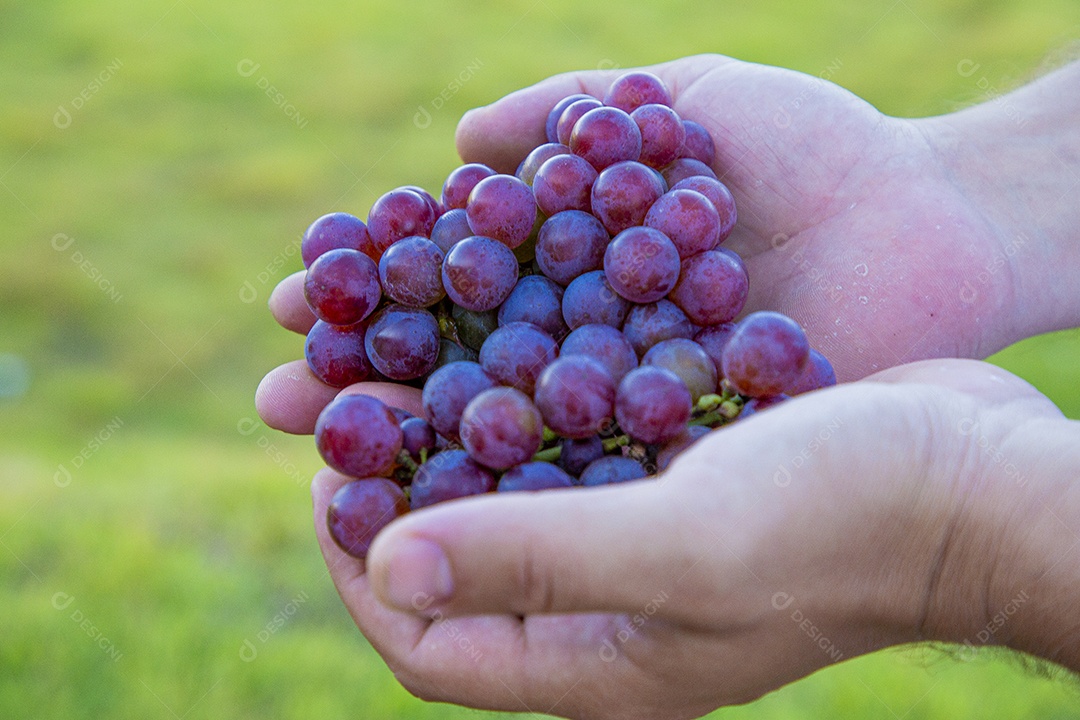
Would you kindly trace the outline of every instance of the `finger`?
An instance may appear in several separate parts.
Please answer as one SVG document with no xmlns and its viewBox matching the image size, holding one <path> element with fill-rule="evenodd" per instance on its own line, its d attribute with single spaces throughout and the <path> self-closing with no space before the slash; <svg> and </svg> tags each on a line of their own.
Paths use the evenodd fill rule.
<svg viewBox="0 0 1080 720">
<path fill-rule="evenodd" d="M 302 334 L 306 334 L 316 322 L 316 318 L 308 306 L 305 299 L 303 289 L 306 271 L 299 271 L 286 277 L 275 287 L 268 301 L 269 308 L 273 316 L 278 323 L 287 329 Z"/>
<path fill-rule="evenodd" d="M 395 383 L 379 382 L 366 382 L 353 385 L 341 391 L 341 395 L 362 394 L 376 397 L 388 406 L 400 409 L 419 417 L 423 417 L 423 407 L 421 399 L 421 393 L 419 389 Z"/>
<path fill-rule="evenodd" d="M 557 75 L 530 87 L 510 94 L 490 105 L 473 110 L 465 114 L 459 124 L 455 138 L 459 154 L 464 161 L 484 163 L 500 172 L 513 173 L 520 162 L 534 147 L 547 142 L 544 129 L 547 116 L 551 109 L 560 99 L 575 93 L 586 93 L 602 99 L 611 83 L 627 69 L 571 72 Z M 734 61 L 718 55 L 702 55 L 642 68 L 657 75 L 668 85 L 677 106 L 678 97 L 695 80 L 721 64 Z"/>
</svg>

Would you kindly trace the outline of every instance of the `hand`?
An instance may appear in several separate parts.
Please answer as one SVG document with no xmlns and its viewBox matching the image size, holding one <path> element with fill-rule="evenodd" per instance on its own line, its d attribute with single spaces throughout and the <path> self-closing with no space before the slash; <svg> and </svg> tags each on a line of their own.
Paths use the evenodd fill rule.
<svg viewBox="0 0 1080 720">
<path fill-rule="evenodd" d="M 316 532 L 333 580 L 357 624 L 408 690 L 423 698 L 478 707 L 586 718 L 691 718 L 726 704 L 746 702 L 830 663 L 892 644 L 929 639 L 980 642 L 979 629 L 1018 591 L 1014 581 L 1060 561 L 1062 547 L 1027 564 L 1014 542 L 1042 524 L 1060 541 L 1061 530 L 1040 502 L 1055 504 L 1068 479 L 1022 489 L 986 447 L 1001 448 L 1026 472 L 1035 471 L 1029 443 L 1068 421 L 1036 390 L 1000 369 L 971 361 L 931 361 L 898 368 L 867 381 L 806 395 L 708 436 L 674 463 L 661 479 L 610 487 L 467 499 L 409 514 L 379 534 L 365 564 L 342 554 L 325 531 L 326 505 L 345 478 L 325 470 L 313 484 Z M 1030 601 L 1010 620 L 1009 637 L 1022 637 L 1025 624 L 1048 625 L 1031 615 L 1053 594 L 1025 584 Z"/>
</svg>

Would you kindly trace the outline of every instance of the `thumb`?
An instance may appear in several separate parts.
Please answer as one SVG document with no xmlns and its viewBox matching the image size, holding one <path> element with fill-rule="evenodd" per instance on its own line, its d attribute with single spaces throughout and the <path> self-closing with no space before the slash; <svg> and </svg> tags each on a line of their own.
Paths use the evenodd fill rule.
<svg viewBox="0 0 1080 720">
<path fill-rule="evenodd" d="M 457 614 L 517 614 L 606 611 L 636 611 L 665 590 L 668 594 L 697 558 L 683 558 L 686 538 L 661 482 L 643 481 L 608 487 L 500 494 L 457 501 L 411 514 L 388 526 L 376 539 L 366 559 L 372 589 L 383 602 L 400 610 Z"/>
</svg>

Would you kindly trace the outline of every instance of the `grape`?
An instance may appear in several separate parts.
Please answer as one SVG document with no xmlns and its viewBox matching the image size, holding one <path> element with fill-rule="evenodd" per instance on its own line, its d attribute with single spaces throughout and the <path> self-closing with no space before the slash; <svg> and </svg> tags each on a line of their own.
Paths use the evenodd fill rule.
<svg viewBox="0 0 1080 720">
<path fill-rule="evenodd" d="M 573 330 L 564 340 L 560 350 L 561 356 L 584 355 L 600 362 L 608 371 L 615 383 L 619 382 L 627 373 L 638 366 L 638 356 L 627 337 L 617 329 L 607 325 L 589 324 Z"/>
<path fill-rule="evenodd" d="M 307 269 L 317 258 L 329 250 L 338 249 L 351 249 L 363 252 L 376 261 L 378 256 L 364 222 L 349 213 L 336 212 L 324 215 L 311 224 L 304 233 L 301 244 L 301 254 L 304 266 Z"/>
<path fill-rule="evenodd" d="M 414 235 L 428 237 L 437 218 L 427 200 L 416 192 L 403 188 L 398 188 L 387 193 L 378 198 L 370 210 L 368 220 L 368 230 L 374 245 L 378 252 L 383 252 L 392 244 L 402 238 Z"/>
<path fill-rule="evenodd" d="M 631 114 L 638 127 L 642 137 L 642 147 L 640 155 L 640 162 L 654 168 L 660 169 L 677 158 L 685 140 L 685 131 L 683 123 L 676 112 L 669 107 L 654 103 L 638 106 Z"/>
<path fill-rule="evenodd" d="M 699 161 L 688 158 L 679 158 L 662 170 L 662 174 L 669 187 L 673 186 L 684 179 L 696 176 L 704 176 L 713 179 L 717 179 L 715 172 L 707 165 Z"/>
<path fill-rule="evenodd" d="M 530 152 L 517 168 L 515 175 L 529 186 L 533 185 L 538 170 L 547 160 L 557 156 L 570 154 L 570 147 L 557 142 L 551 142 L 537 147 Z"/>
<path fill-rule="evenodd" d="M 464 450 L 445 450 L 432 457 L 418 469 L 410 487 L 410 502 L 413 510 L 441 502 L 494 491 L 496 484 L 491 472 L 473 461 Z"/>
<path fill-rule="evenodd" d="M 501 327 L 512 322 L 527 322 L 537 326 L 549 334 L 557 341 L 562 339 L 569 331 L 562 314 L 563 289 L 553 281 L 542 275 L 530 275 L 520 279 L 514 289 L 498 310 L 498 322 Z"/>
<path fill-rule="evenodd" d="M 564 286 L 583 273 L 599 269 L 602 265 L 604 252 L 610 238 L 600 221 L 589 213 L 576 210 L 568 210 L 553 215 L 544 222 L 539 232 L 535 253 L 537 263 L 544 274 L 556 282 Z"/>
<path fill-rule="evenodd" d="M 548 115 L 545 124 L 545 134 L 549 144 L 558 142 L 558 135 L 557 128 L 559 120 L 567 107 L 578 100 L 587 99 L 596 99 L 589 95 L 580 93 L 568 96 L 557 102 Z"/>
<path fill-rule="evenodd" d="M 488 375 L 477 362 L 457 362 L 448 364 L 432 373 L 425 383 L 422 393 L 422 402 L 426 418 L 438 433 L 452 440 L 458 440 L 461 415 L 468 403 L 482 391 L 496 387 L 496 381 Z"/>
<path fill-rule="evenodd" d="M 714 393 L 717 389 L 717 372 L 712 360 L 702 347 L 692 340 L 681 338 L 674 338 L 657 343 L 646 352 L 640 363 L 644 366 L 657 366 L 669 370 L 681 379 L 690 392 L 692 401 L 696 403 L 701 396 Z"/>
<path fill-rule="evenodd" d="M 641 225 L 651 205 L 664 194 L 667 188 L 663 179 L 656 171 L 638 162 L 628 161 L 614 164 L 602 171 L 593 184 L 591 195 L 592 212 L 601 222 L 607 231 L 614 235 L 628 228 Z"/>
<path fill-rule="evenodd" d="M 673 101 L 669 91 L 663 81 L 654 74 L 643 71 L 634 71 L 622 75 L 613 82 L 605 95 L 604 100 L 605 105 L 616 107 L 629 112 L 645 104 L 654 103 L 670 107 Z"/>
<path fill-rule="evenodd" d="M 409 511 L 409 505 L 400 487 L 390 480 L 375 477 L 355 480 L 344 485 L 335 492 L 327 508 L 327 524 L 330 535 L 336 544 L 349 555 L 364 560 L 374 538 L 381 529 L 397 518 Z"/>
<path fill-rule="evenodd" d="M 707 251 L 682 261 L 679 281 L 668 296 L 687 316 L 694 323 L 700 325 L 712 325 L 731 321 L 740 313 L 746 302 L 748 294 L 747 274 L 741 261 L 721 252 Z"/>
<path fill-rule="evenodd" d="M 526 322 L 511 322 L 497 329 L 488 337 L 480 351 L 480 363 L 484 370 L 500 384 L 513 387 L 531 396 L 534 392 L 536 380 L 545 367 L 555 360 L 558 354 L 558 345 L 551 335 L 536 326 Z"/>
<path fill-rule="evenodd" d="M 421 187 L 413 185 L 409 185 L 400 187 L 400 189 L 412 191 L 420 196 L 425 201 L 432 213 L 433 223 L 440 217 L 444 210 L 439 201 L 430 193 Z"/>
<path fill-rule="evenodd" d="M 657 453 L 657 471 L 665 471 L 673 459 L 710 432 L 710 428 L 703 425 L 690 425 L 685 428 L 674 438 L 668 441 Z"/>
<path fill-rule="evenodd" d="M 695 191 L 686 189 L 674 189 L 666 193 L 657 200 L 648 211 L 644 224 L 665 234 L 677 248 L 680 257 L 684 259 L 691 257 L 701 252 L 713 249 L 719 242 L 720 218 L 711 201 L 704 195 Z"/>
<path fill-rule="evenodd" d="M 446 337 L 440 337 L 439 346 L 439 354 L 434 367 L 437 369 L 441 368 L 451 363 L 461 361 L 469 361 L 476 362 L 478 359 L 478 352 L 467 346 L 458 343 Z"/>
<path fill-rule="evenodd" d="M 460 207 L 448 211 L 442 215 L 432 228 L 430 240 L 435 243 L 444 254 L 457 242 L 473 235 L 471 228 L 468 223 L 466 211 Z"/>
<path fill-rule="evenodd" d="M 639 357 L 644 355 L 650 348 L 661 341 L 676 338 L 691 338 L 695 331 L 694 326 L 682 311 L 670 301 L 665 299 L 654 303 L 634 306 L 630 311 L 623 326 L 623 333 Z"/>
<path fill-rule="evenodd" d="M 342 387 L 367 380 L 373 373 L 373 369 L 367 357 L 364 347 L 364 325 L 340 326 L 334 325 L 318 320 L 308 332 L 305 344 L 305 356 L 309 367 L 314 375 L 324 383 L 332 387 Z"/>
<path fill-rule="evenodd" d="M 623 161 L 637 161 L 640 155 L 642 146 L 641 133 L 635 121 L 624 111 L 611 107 L 602 107 L 591 110 L 583 115 L 575 125 L 568 144 L 574 154 L 584 158 L 598 171 L 602 170 L 615 163 Z"/>
<path fill-rule="evenodd" d="M 715 161 L 715 147 L 712 137 L 704 127 L 695 121 L 683 120 L 685 135 L 685 140 L 680 150 L 679 157 L 693 159 L 710 166 Z"/>
<path fill-rule="evenodd" d="M 498 482 L 497 487 L 497 492 L 534 491 L 575 487 L 572 479 L 565 471 L 552 463 L 544 462 L 528 462 L 511 468 L 505 472 Z"/>
<path fill-rule="evenodd" d="M 720 220 L 718 243 L 722 243 L 730 234 L 737 220 L 737 214 L 734 200 L 729 189 L 719 180 L 700 175 L 695 175 L 681 180 L 674 184 L 672 190 L 692 190 L 700 193 L 709 199 L 717 211 Z"/>
<path fill-rule="evenodd" d="M 443 185 L 441 197 L 443 205 L 447 211 L 455 209 L 465 209 L 469 195 L 476 184 L 486 178 L 498 173 L 486 165 L 478 163 L 470 163 L 458 167 L 450 173 Z"/>
<path fill-rule="evenodd" d="M 533 190 L 537 205 L 542 212 L 550 216 L 565 210 L 573 210 L 588 211 L 591 206 L 591 189 L 598 173 L 587 161 L 575 155 L 558 155 L 547 160 L 537 172 L 533 181 Z"/>
<path fill-rule="evenodd" d="M 568 474 L 574 477 L 580 476 L 585 467 L 590 463 L 604 455 L 603 441 L 596 435 L 581 439 L 564 438 L 560 442 L 559 464 Z"/>
<path fill-rule="evenodd" d="M 537 208 L 531 188 L 519 179 L 511 175 L 493 175 L 478 182 L 470 194 L 466 208 L 468 221 L 475 234 L 496 239 L 512 249 L 522 244 L 531 234 L 537 215 Z"/>
<path fill-rule="evenodd" d="M 471 400 L 463 412 L 460 425 L 460 433 L 463 444 L 470 457 L 480 464 L 493 469 L 505 469 L 528 461 L 539 450 L 542 441 L 543 423 L 540 412 L 526 394 L 512 387 L 500 387 L 483 391 Z"/>
<path fill-rule="evenodd" d="M 818 389 L 832 386 L 837 384 L 837 378 L 830 362 L 821 353 L 814 349 L 810 349 L 807 362 L 803 372 L 794 385 L 787 390 L 787 394 L 794 395 L 803 393 Z"/>
<path fill-rule="evenodd" d="M 599 323 L 618 328 L 622 326 L 630 307 L 630 303 L 614 291 L 601 270 L 583 273 L 568 285 L 563 296 L 562 313 L 567 325 L 572 330 L 584 325 Z"/>
<path fill-rule="evenodd" d="M 403 409 L 391 406 L 387 406 L 394 417 L 399 426 L 407 420 L 411 418 L 416 417 L 413 414 Z"/>
<path fill-rule="evenodd" d="M 359 251 L 350 249 L 335 249 L 325 253 L 313 262 L 305 277 L 304 294 L 310 308 L 319 319 L 335 325 L 352 325 L 365 319 L 374 311 L 381 297 L 377 266 L 371 258 Z"/>
<path fill-rule="evenodd" d="M 402 446 L 402 432 L 396 419 L 387 406 L 377 399 L 369 396 L 355 394 L 338 396 L 325 407 L 317 419 L 315 433 L 317 449 L 327 465 L 346 475 L 359 478 L 388 474 Z"/>
<path fill-rule="evenodd" d="M 434 429 L 424 418 L 412 417 L 400 422 L 403 438 L 402 448 L 407 451 L 414 461 L 419 462 L 421 458 L 421 451 L 425 449 L 429 455 L 435 450 L 437 443 L 437 437 Z"/>
<path fill-rule="evenodd" d="M 809 355 L 809 345 L 804 331 L 794 320 L 782 314 L 769 311 L 761 311 L 749 314 L 739 323 L 724 349 L 722 357 L 723 374 L 738 393 L 754 397 L 779 395 L 795 385 L 804 369 Z"/>
<path fill-rule="evenodd" d="M 441 270 L 444 257 L 443 253 L 435 243 L 423 237 L 413 236 L 398 240 L 386 250 L 379 261 L 379 276 L 385 294 L 398 303 L 414 307 L 428 307 L 440 301 L 445 295 L 441 275 Z"/>
<path fill-rule="evenodd" d="M 646 477 L 647 473 L 640 463 L 632 458 L 619 456 L 605 456 L 592 462 L 581 472 L 580 481 L 583 486 L 592 487 L 629 481 Z"/>
<path fill-rule="evenodd" d="M 709 356 L 713 362 L 716 369 L 718 379 L 723 378 L 722 361 L 722 355 L 723 349 L 736 327 L 735 323 L 727 322 L 703 327 L 693 338 Z"/>
<path fill-rule="evenodd" d="M 432 370 L 439 354 L 439 330 L 438 323 L 434 316 L 426 310 L 396 305 L 388 305 L 373 316 L 365 333 L 365 349 L 371 363 L 380 373 L 393 380 L 405 380 L 421 377 Z"/>
<path fill-rule="evenodd" d="M 569 146 L 572 133 L 579 119 L 589 111 L 603 107 L 603 103 L 593 97 L 587 97 L 572 103 L 566 107 L 557 123 L 557 132 L 556 139 L 561 145 Z"/>
<path fill-rule="evenodd" d="M 744 405 L 737 419 L 744 419 L 790 399 L 790 395 L 785 394 L 750 398 Z"/>
<path fill-rule="evenodd" d="M 651 303 L 662 298 L 675 287 L 679 274 L 679 253 L 672 241 L 659 231 L 645 227 L 631 227 L 615 236 L 606 249 L 604 259 L 604 273 L 613 289 L 621 296 L 635 303 Z"/>
<path fill-rule="evenodd" d="M 479 311 L 491 310 L 503 302 L 512 290 L 518 279 L 518 263 L 512 251 L 505 245 L 491 238 L 480 236 L 473 236 L 458 242 L 446 253 L 442 268 L 442 281 L 447 294 L 454 303 L 468 310 Z"/>
<path fill-rule="evenodd" d="M 498 319 L 498 312 L 494 310 L 479 312 L 467 310 L 454 304 L 452 311 L 452 316 L 455 322 L 458 337 L 465 345 L 478 352 L 489 335 L 499 326 Z"/>
<path fill-rule="evenodd" d="M 676 437 L 684 429 L 691 417 L 692 401 L 690 392 L 679 377 L 667 369 L 655 366 L 641 366 L 627 374 L 619 383 L 615 403 L 615 416 L 620 428 L 635 439 L 645 443 L 663 443 Z"/>
<path fill-rule="evenodd" d="M 613 415 L 613 408 L 616 386 L 606 367 L 596 360 L 584 355 L 570 355 L 559 358 L 546 367 L 539 377 L 535 389 L 535 402 L 547 426 L 560 436 L 568 438 L 583 439 L 596 434 L 609 423 Z"/>
</svg>

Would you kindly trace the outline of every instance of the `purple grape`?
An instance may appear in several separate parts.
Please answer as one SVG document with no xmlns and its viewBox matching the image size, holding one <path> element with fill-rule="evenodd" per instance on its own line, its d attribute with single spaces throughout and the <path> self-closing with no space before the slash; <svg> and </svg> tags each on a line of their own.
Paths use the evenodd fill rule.
<svg viewBox="0 0 1080 720">
<path fill-rule="evenodd" d="M 678 436 L 690 420 L 692 409 L 692 398 L 690 392 L 680 378 L 669 370 L 655 366 L 641 366 L 627 374 L 619 383 L 615 401 L 615 417 L 621 429 L 635 439 L 645 443 L 664 443 Z"/>
<path fill-rule="evenodd" d="M 818 389 L 832 386 L 838 384 L 834 369 L 826 357 L 815 349 L 810 349 L 807 362 L 804 370 L 794 385 L 787 390 L 787 395 L 795 395 Z"/>
<path fill-rule="evenodd" d="M 442 215 L 432 228 L 430 240 L 435 243 L 444 254 L 457 242 L 473 235 L 471 228 L 468 223 L 466 211 L 462 208 L 456 208 L 448 211 Z"/>
<path fill-rule="evenodd" d="M 568 327 L 574 329 L 589 324 L 604 324 L 620 329 L 630 308 L 630 303 L 615 292 L 607 280 L 602 269 L 582 274 L 568 285 L 563 296 L 562 308 L 563 316 Z"/>
<path fill-rule="evenodd" d="M 718 324 L 707 326 L 701 329 L 693 338 L 703 349 L 713 362 L 717 373 L 718 380 L 723 377 L 722 362 L 722 351 L 736 327 L 735 323 L 727 322 Z"/>
<path fill-rule="evenodd" d="M 355 394 L 338 396 L 323 409 L 316 422 L 315 433 L 317 449 L 326 464 L 345 475 L 359 478 L 386 475 L 391 469 L 402 446 L 402 431 L 392 412 L 384 403 L 370 396 Z"/>
<path fill-rule="evenodd" d="M 680 263 L 678 250 L 668 237 L 655 229 L 644 227 L 633 227 L 623 231 L 613 238 L 605 251 L 604 262 L 605 275 L 614 290 L 623 297 L 635 303 L 650 303 L 659 300 L 675 287 L 679 277 Z"/>
<path fill-rule="evenodd" d="M 717 212 L 720 222 L 718 243 L 722 243 L 730 234 L 737 221 L 737 214 L 734 199 L 729 189 L 719 180 L 700 175 L 696 175 L 681 180 L 673 186 L 671 190 L 692 190 L 700 193 L 710 200 Z"/>
<path fill-rule="evenodd" d="M 545 462 L 527 462 L 511 468 L 505 472 L 498 482 L 497 492 L 535 491 L 575 487 L 572 478 L 561 468 L 551 463 Z"/>
<path fill-rule="evenodd" d="M 373 316 L 365 333 L 365 347 L 369 360 L 378 372 L 393 380 L 407 380 L 423 376 L 432 370 L 439 354 L 439 326 L 434 316 L 426 310 L 396 305 L 388 305 Z"/>
<path fill-rule="evenodd" d="M 437 503 L 494 491 L 496 484 L 491 472 L 473 461 L 464 450 L 445 450 L 432 457 L 418 469 L 410 487 L 410 502 L 413 510 Z"/>
<path fill-rule="evenodd" d="M 682 261 L 678 283 L 668 296 L 696 325 L 713 325 L 731 321 L 740 313 L 746 302 L 748 294 L 747 274 L 741 261 L 719 251 L 707 251 Z"/>
<path fill-rule="evenodd" d="M 671 95 L 663 81 L 654 74 L 643 71 L 634 71 L 622 75 L 613 82 L 604 97 L 604 104 L 630 112 L 643 105 L 653 103 L 670 107 L 673 101 Z"/>
<path fill-rule="evenodd" d="M 710 200 L 702 194 L 692 190 L 676 189 L 666 193 L 655 202 L 647 213 L 644 224 L 665 234 L 676 247 L 681 258 L 689 258 L 701 252 L 713 249 L 719 242 L 720 220 L 718 213 Z"/>
<path fill-rule="evenodd" d="M 559 464 L 569 475 L 575 478 L 579 476 L 588 464 L 604 455 L 603 441 L 595 435 L 584 439 L 575 439 L 565 438 L 560 441 L 560 449 Z"/>
<path fill-rule="evenodd" d="M 479 311 L 491 310 L 501 304 L 511 292 L 518 279 L 518 262 L 513 252 L 505 245 L 491 238 L 480 236 L 473 236 L 458 242 L 446 253 L 442 268 L 442 281 L 447 294 L 454 303 L 468 310 Z"/>
<path fill-rule="evenodd" d="M 535 388 L 535 402 L 547 426 L 560 436 L 568 438 L 583 439 L 596 434 L 609 424 L 612 417 L 616 386 L 607 368 L 598 361 L 584 355 L 571 355 L 561 357 L 546 367 L 539 377 Z"/>
<path fill-rule="evenodd" d="M 597 171 L 584 159 L 575 155 L 558 155 L 547 160 L 537 172 L 533 181 L 533 190 L 537 205 L 543 213 L 549 216 L 567 210 L 589 211 L 591 206 L 591 188 L 598 175 Z"/>
<path fill-rule="evenodd" d="M 798 323 L 785 315 L 769 311 L 759 311 L 746 316 L 739 324 L 725 346 L 722 357 L 723 375 L 740 394 L 755 397 L 780 395 L 796 384 L 806 365 L 809 355 L 809 346 L 805 333 Z"/>
<path fill-rule="evenodd" d="M 669 188 L 675 185 L 679 182 L 689 177 L 702 176 L 708 177 L 712 179 L 717 179 L 715 172 L 707 165 L 696 160 L 688 158 L 679 158 L 663 169 L 662 174 Z"/>
<path fill-rule="evenodd" d="M 515 322 L 527 322 L 537 326 L 549 334 L 558 342 L 570 331 L 563 319 L 562 308 L 563 288 L 543 275 L 530 275 L 520 279 L 514 289 L 501 306 L 498 312 L 498 322 L 500 326 Z"/>
<path fill-rule="evenodd" d="M 642 147 L 640 155 L 640 162 L 656 169 L 662 168 L 677 158 L 685 140 L 685 130 L 682 121 L 674 110 L 664 105 L 649 103 L 636 108 L 631 114 L 639 128 L 642 138 Z"/>
<path fill-rule="evenodd" d="M 440 217 L 444 210 L 439 200 L 426 190 L 418 186 L 412 185 L 407 185 L 400 188 L 414 192 L 422 197 L 425 201 L 432 213 L 434 223 Z"/>
<path fill-rule="evenodd" d="M 586 272 L 599 269 L 602 265 L 604 253 L 610 238 L 600 221 L 589 213 L 576 210 L 568 210 L 553 215 L 544 222 L 539 232 L 535 253 L 536 260 L 541 270 L 547 277 L 564 286 L 568 285 L 572 280 Z"/>
<path fill-rule="evenodd" d="M 478 163 L 470 163 L 460 166 L 451 172 L 444 183 L 441 195 L 443 205 L 446 211 L 457 209 L 465 209 L 469 195 L 477 183 L 486 178 L 495 175 L 496 171 L 486 165 Z"/>
<path fill-rule="evenodd" d="M 549 144 L 558 142 L 558 135 L 557 128 L 559 120 L 568 106 L 578 100 L 589 99 L 596 99 L 589 95 L 580 93 L 565 97 L 556 103 L 548 114 L 545 124 L 545 134 Z"/>
<path fill-rule="evenodd" d="M 368 216 L 368 230 L 375 248 L 381 253 L 399 239 L 415 235 L 428 237 L 437 218 L 426 198 L 412 190 L 399 188 L 382 195 L 373 205 Z"/>
<path fill-rule="evenodd" d="M 416 416 L 411 413 L 398 407 L 388 406 L 388 407 L 399 426 L 407 420 Z"/>
<path fill-rule="evenodd" d="M 556 142 L 550 142 L 534 148 L 521 163 L 514 174 L 528 185 L 532 186 L 539 168 L 549 159 L 556 156 L 570 154 L 569 146 Z"/>
<path fill-rule="evenodd" d="M 466 208 L 469 225 L 475 234 L 492 238 L 501 242 L 511 249 L 516 248 L 529 238 L 537 217 L 537 208 L 531 188 L 513 175 L 495 175 L 479 181 L 470 194 Z"/>
<path fill-rule="evenodd" d="M 500 387 L 483 391 L 471 400 L 463 412 L 460 425 L 460 433 L 463 444 L 470 457 L 482 465 L 497 470 L 506 469 L 530 460 L 542 445 L 543 421 L 540 412 L 526 394 L 512 387 Z"/>
<path fill-rule="evenodd" d="M 715 146 L 712 137 L 704 127 L 695 121 L 683 120 L 685 138 L 678 157 L 694 159 L 706 165 L 711 166 L 715 159 Z"/>
<path fill-rule="evenodd" d="M 664 471 L 676 457 L 703 437 L 709 434 L 711 429 L 703 425 L 689 425 L 678 435 L 666 443 L 657 453 L 657 465 L 658 471 Z"/>
<path fill-rule="evenodd" d="M 606 456 L 591 462 L 582 472 L 580 478 L 581 484 L 587 487 L 592 487 L 629 481 L 644 478 L 647 474 L 641 463 L 629 457 L 615 456 Z"/>
<path fill-rule="evenodd" d="M 319 319 L 335 325 L 352 325 L 364 320 L 373 312 L 381 298 L 382 290 L 379 284 L 378 269 L 374 261 L 362 252 L 350 249 L 335 249 L 325 253 L 313 262 L 305 277 L 304 294 L 310 308 Z"/>
<path fill-rule="evenodd" d="M 403 436 L 402 448 L 408 452 L 414 461 L 419 462 L 421 458 L 421 451 L 426 450 L 429 455 L 435 450 L 437 443 L 437 437 L 434 429 L 424 418 L 410 417 L 400 423 Z"/>
<path fill-rule="evenodd" d="M 495 380 L 488 375 L 477 362 L 454 362 L 438 369 L 426 380 L 422 393 L 422 402 L 427 420 L 439 434 L 452 440 L 460 440 L 459 429 L 461 416 L 468 403 L 479 393 L 497 386 Z"/>
<path fill-rule="evenodd" d="M 373 369 L 367 357 L 364 347 L 364 324 L 349 326 L 336 326 L 317 320 L 307 335 L 305 345 L 305 357 L 312 372 L 320 381 L 332 387 L 343 387 L 366 380 L 373 375 Z"/>
<path fill-rule="evenodd" d="M 454 304 L 452 314 L 459 339 L 468 347 L 478 352 L 487 338 L 499 326 L 497 310 L 492 310 L 479 312 L 464 309 Z"/>
<path fill-rule="evenodd" d="M 372 243 L 364 222 L 349 213 L 337 212 L 324 215 L 312 223 L 304 233 L 301 244 L 301 254 L 304 266 L 307 269 L 317 258 L 329 250 L 338 249 L 352 249 L 371 255 L 377 252 Z"/>
<path fill-rule="evenodd" d="M 331 537 L 342 550 L 353 557 L 364 559 L 374 538 L 383 527 L 409 511 L 409 504 L 399 486 L 390 480 L 376 477 L 355 480 L 344 485 L 334 494 L 327 508 L 327 525 Z"/>
<path fill-rule="evenodd" d="M 546 366 L 555 360 L 558 355 L 558 345 L 551 335 L 533 324 L 525 322 L 511 322 L 492 332 L 480 350 L 480 364 L 489 375 L 502 385 L 513 387 L 532 396 L 537 379 Z"/>
<path fill-rule="evenodd" d="M 445 295 L 441 274 L 444 254 L 435 243 L 423 237 L 414 236 L 398 240 L 386 250 L 379 261 L 379 278 L 385 294 L 398 303 L 412 307 L 428 307 L 440 301 Z"/>
<path fill-rule="evenodd" d="M 662 341 L 674 338 L 691 338 L 695 331 L 695 327 L 682 311 L 669 300 L 664 299 L 654 303 L 634 306 L 628 314 L 622 329 L 625 336 L 639 357 L 643 356 L 651 347 Z"/>
<path fill-rule="evenodd" d="M 666 192 L 667 187 L 663 179 L 657 172 L 638 162 L 628 161 L 612 165 L 601 172 L 592 186 L 591 201 L 592 212 L 613 236 L 626 229 L 642 224 L 650 207 Z"/>
<path fill-rule="evenodd" d="M 608 325 L 591 324 L 582 326 L 572 331 L 563 342 L 560 350 L 561 356 L 584 355 L 600 362 L 608 371 L 616 384 L 629 372 L 638 366 L 638 356 L 627 337 L 617 329 Z"/>
<path fill-rule="evenodd" d="M 696 403 L 701 396 L 717 392 L 717 372 L 712 360 L 702 347 L 692 340 L 681 338 L 674 338 L 657 343 L 646 352 L 640 363 L 644 366 L 656 366 L 669 370 L 681 379 L 691 394 L 692 401 Z"/>
<path fill-rule="evenodd" d="M 575 125 L 568 144 L 574 154 L 586 159 L 598 172 L 617 162 L 628 161 L 637 161 L 641 153 L 642 141 L 641 133 L 636 123 L 626 112 L 614 107 L 602 107 L 591 110 L 583 115 Z"/>
<path fill-rule="evenodd" d="M 557 123 L 557 142 L 563 145 L 569 146 L 572 133 L 579 119 L 589 111 L 603 107 L 603 103 L 593 97 L 587 97 L 569 104 L 566 108 Z"/>
</svg>

